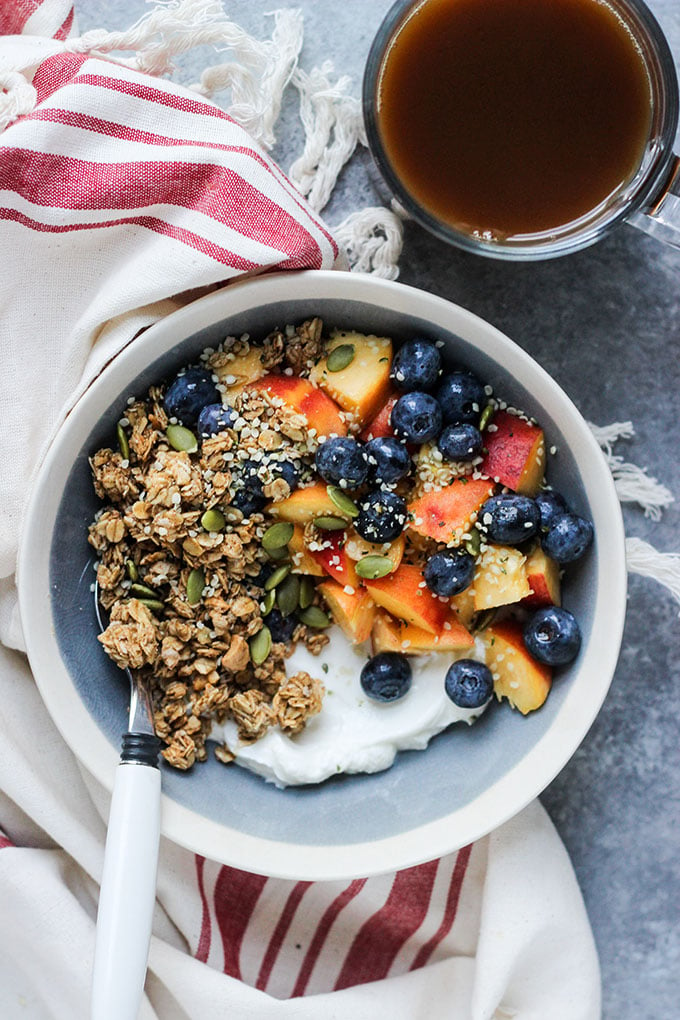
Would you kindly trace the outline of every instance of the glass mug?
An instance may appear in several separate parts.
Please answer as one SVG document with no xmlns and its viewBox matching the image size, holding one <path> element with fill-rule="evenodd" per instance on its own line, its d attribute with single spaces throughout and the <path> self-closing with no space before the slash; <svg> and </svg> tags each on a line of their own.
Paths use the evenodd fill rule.
<svg viewBox="0 0 680 1020">
<path fill-rule="evenodd" d="M 496 237 L 482 230 L 465 228 L 447 220 L 414 196 L 391 160 L 381 133 L 381 89 L 390 51 L 405 25 L 427 5 L 441 4 L 443 0 L 398 0 L 384 19 L 370 49 L 363 82 L 363 107 L 369 148 L 380 173 L 396 198 L 410 216 L 438 237 L 470 252 L 492 257 L 515 260 L 536 260 L 564 255 L 586 247 L 600 239 L 620 223 L 625 221 L 676 247 L 680 247 L 680 160 L 673 151 L 678 119 L 678 86 L 673 59 L 666 40 L 656 20 L 641 0 L 605 0 L 605 6 L 627 30 L 643 63 L 649 92 L 649 125 L 639 164 L 632 175 L 592 208 L 568 222 L 536 232 L 524 231 L 515 235 Z M 441 122 L 437 127 L 440 132 L 446 129 Z M 484 0 L 477 0 L 479 7 L 484 8 Z M 458 0 L 445 0 L 453 6 Z M 469 87 L 477 87 L 474 79 Z"/>
</svg>

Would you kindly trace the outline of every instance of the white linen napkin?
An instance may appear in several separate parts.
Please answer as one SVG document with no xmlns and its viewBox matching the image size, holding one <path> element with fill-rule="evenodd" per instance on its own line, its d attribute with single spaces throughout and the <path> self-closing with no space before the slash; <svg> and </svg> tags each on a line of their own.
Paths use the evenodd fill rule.
<svg viewBox="0 0 680 1020">
<path fill-rule="evenodd" d="M 89 52 L 103 40 L 73 40 L 72 8 L 62 0 L 10 0 L 0 14 L 0 29 L 25 34 L 0 39 L 0 241 L 6 256 L 0 287 L 5 417 L 13 428 L 1 438 L 3 528 L 0 532 L 0 664 L 3 680 L 0 737 L 0 954 L 17 979 L 4 993 L 6 1015 L 79 1020 L 88 1014 L 97 896 L 103 858 L 108 796 L 78 765 L 47 716 L 25 660 L 13 578 L 23 506 L 43 449 L 63 415 L 104 364 L 144 327 L 205 288 L 269 268 L 332 267 L 338 260 L 338 244 L 281 172 L 237 123 L 200 95 Z M 264 878 L 218 865 L 162 840 L 156 914 L 142 1018 L 268 1017 L 487 1020 L 596 1020 L 600 1013 L 599 965 L 583 903 L 564 847 L 537 801 L 489 837 L 448 857 L 397 873 L 342 883 L 297 883 Z"/>
</svg>

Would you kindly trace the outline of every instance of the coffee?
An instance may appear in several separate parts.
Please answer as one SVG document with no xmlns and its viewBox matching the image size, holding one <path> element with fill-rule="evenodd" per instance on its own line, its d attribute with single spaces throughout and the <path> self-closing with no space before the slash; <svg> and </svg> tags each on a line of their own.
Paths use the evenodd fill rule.
<svg viewBox="0 0 680 1020">
<path fill-rule="evenodd" d="M 632 178 L 642 159 L 651 123 L 651 87 L 644 60 L 630 33 L 611 7 L 598 0 L 425 0 L 411 10 L 388 47 L 379 73 L 376 100 L 378 130 L 387 163 L 417 204 L 435 218 L 466 234 L 497 241 L 549 233 L 584 217 L 602 205 Z"/>
</svg>

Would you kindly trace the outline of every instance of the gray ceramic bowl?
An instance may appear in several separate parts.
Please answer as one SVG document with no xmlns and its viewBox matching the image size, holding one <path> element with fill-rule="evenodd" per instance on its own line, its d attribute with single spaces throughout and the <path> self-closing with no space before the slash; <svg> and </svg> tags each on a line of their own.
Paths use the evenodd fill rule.
<svg viewBox="0 0 680 1020">
<path fill-rule="evenodd" d="M 98 505 L 91 483 L 87 456 L 110 440 L 129 394 L 142 395 L 151 383 L 168 376 L 226 335 L 248 331 L 253 337 L 317 314 L 328 324 L 405 339 L 415 334 L 444 339 L 448 361 L 464 363 L 493 385 L 496 393 L 535 416 L 558 451 L 549 464 L 549 478 L 595 526 L 596 543 L 590 555 L 569 571 L 566 600 L 581 622 L 585 642 L 577 662 L 560 674 L 544 707 L 525 718 L 504 704 L 485 714 L 474 727 L 454 726 L 434 739 L 426 751 L 400 753 L 392 769 L 372 775 L 338 776 L 319 785 L 280 790 L 238 767 L 226 768 L 213 759 L 185 774 L 163 768 L 162 832 L 172 840 L 210 858 L 258 873 L 294 878 L 337 879 L 403 868 L 461 847 L 498 826 L 538 795 L 568 761 L 596 716 L 610 684 L 619 650 L 625 610 L 626 574 L 621 513 L 609 470 L 584 420 L 564 393 L 526 353 L 488 324 L 459 307 L 415 289 L 361 275 L 317 271 L 269 276 L 233 284 L 180 310 L 142 334 L 104 370 L 68 416 L 44 462 L 32 496 L 19 570 L 21 609 L 30 660 L 45 703 L 68 744 L 89 771 L 111 790 L 126 718 L 128 690 L 124 675 L 105 657 L 99 644 L 90 587 L 94 577 L 85 531 Z"/>
</svg>

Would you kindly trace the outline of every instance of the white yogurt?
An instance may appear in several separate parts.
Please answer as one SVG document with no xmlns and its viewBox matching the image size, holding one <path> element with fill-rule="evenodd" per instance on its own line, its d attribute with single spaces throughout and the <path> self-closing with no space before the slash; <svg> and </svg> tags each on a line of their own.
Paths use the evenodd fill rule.
<svg viewBox="0 0 680 1020">
<path fill-rule="evenodd" d="M 323 681 L 326 691 L 321 712 L 310 720 L 303 731 L 291 739 L 274 726 L 254 744 L 241 744 L 233 719 L 213 728 L 211 736 L 215 739 L 223 738 L 229 750 L 236 755 L 236 763 L 253 771 L 280 787 L 319 782 L 337 773 L 376 772 L 390 767 L 398 750 L 424 749 L 433 736 L 457 721 L 473 722 L 487 708 L 467 709 L 457 707 L 445 694 L 444 679 L 448 666 L 458 658 L 471 657 L 484 661 L 484 649 L 481 642 L 463 654 L 437 652 L 410 657 L 413 674 L 412 687 L 405 697 L 394 703 L 381 704 L 369 700 L 361 690 L 359 675 L 370 653 L 369 646 L 353 646 L 338 627 L 333 627 L 328 644 L 318 656 L 312 656 L 301 643 L 285 664 L 289 676 L 302 669 Z"/>
</svg>

